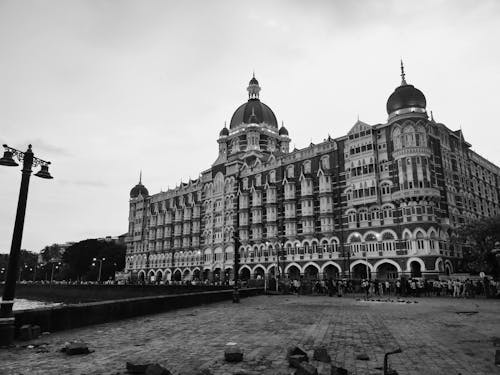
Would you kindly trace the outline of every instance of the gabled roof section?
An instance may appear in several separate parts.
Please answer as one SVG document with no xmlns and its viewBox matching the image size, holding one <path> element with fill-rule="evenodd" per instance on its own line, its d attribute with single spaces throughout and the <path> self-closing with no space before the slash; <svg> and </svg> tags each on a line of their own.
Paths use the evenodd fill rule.
<svg viewBox="0 0 500 375">
<path fill-rule="evenodd" d="M 348 133 L 348 135 L 358 133 L 362 131 L 371 129 L 372 127 L 368 124 L 363 122 L 358 119 L 357 121 Z"/>
</svg>

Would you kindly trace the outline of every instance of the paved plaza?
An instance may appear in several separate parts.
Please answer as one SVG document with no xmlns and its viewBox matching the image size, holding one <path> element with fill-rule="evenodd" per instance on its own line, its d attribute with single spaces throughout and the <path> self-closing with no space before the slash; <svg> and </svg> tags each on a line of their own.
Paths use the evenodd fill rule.
<svg viewBox="0 0 500 375">
<path fill-rule="evenodd" d="M 47 335 L 38 340 L 48 343 L 44 350 L 19 347 L 0 351 L 0 374 L 112 374 L 125 373 L 125 361 L 137 359 L 158 362 L 175 374 L 196 374 L 199 369 L 208 367 L 214 375 L 233 374 L 241 369 L 250 370 L 257 374 L 293 374 L 286 362 L 286 347 L 300 345 L 308 351 L 319 345 L 327 348 L 334 364 L 346 368 L 353 374 L 382 374 L 383 354 L 400 346 L 404 352 L 392 356 L 392 367 L 401 374 L 498 374 L 500 369 L 494 366 L 495 341 L 500 335 L 500 300 L 459 300 L 440 298 L 420 298 L 417 303 L 366 302 L 350 298 L 315 296 L 259 296 L 241 300 L 241 304 L 223 302 Z M 59 351 L 65 342 L 78 339 L 87 342 L 95 352 L 87 355 L 67 356 Z M 237 364 L 223 362 L 224 345 L 228 342 L 236 342 L 245 350 L 244 362 Z M 366 353 L 369 357 L 368 361 L 357 360 L 356 355 Z M 314 362 L 325 375 L 327 367 Z"/>
</svg>

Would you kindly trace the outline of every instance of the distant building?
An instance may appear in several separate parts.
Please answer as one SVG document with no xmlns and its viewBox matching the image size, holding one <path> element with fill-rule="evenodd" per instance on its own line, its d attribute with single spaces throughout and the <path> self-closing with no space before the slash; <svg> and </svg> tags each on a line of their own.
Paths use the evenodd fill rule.
<svg viewBox="0 0 500 375">
<path fill-rule="evenodd" d="M 461 130 L 452 130 L 427 115 L 425 94 L 406 82 L 402 66 L 401 83 L 388 98 L 386 105 L 388 117 L 386 122 L 371 125 L 358 120 L 346 135 L 290 151 L 289 131 L 278 122 L 272 110 L 260 100 L 260 85 L 254 76 L 247 87 L 249 98 L 234 113 L 229 126 L 222 129 L 218 137 L 219 153 L 217 159 L 198 179 L 181 184 L 174 189 L 151 195 L 141 181 L 130 191 L 126 270 L 140 279 L 186 279 L 195 278 L 217 280 L 229 277 L 233 264 L 234 244 L 233 235 L 236 230 L 241 240 L 241 277 L 245 279 L 274 274 L 277 268 L 277 249 L 284 247 L 286 254 L 280 265 L 281 272 L 292 278 L 350 276 L 354 278 L 370 277 L 382 279 L 398 277 L 402 274 L 415 276 L 454 272 L 462 247 L 455 239 L 453 229 L 472 220 L 499 214 L 499 168 L 472 150 Z"/>
</svg>

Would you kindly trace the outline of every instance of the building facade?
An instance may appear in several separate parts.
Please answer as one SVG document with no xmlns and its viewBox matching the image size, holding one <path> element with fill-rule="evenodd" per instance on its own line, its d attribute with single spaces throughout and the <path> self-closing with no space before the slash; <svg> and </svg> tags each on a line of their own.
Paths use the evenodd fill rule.
<svg viewBox="0 0 500 375">
<path fill-rule="evenodd" d="M 346 135 L 290 151 L 290 135 L 283 125 L 279 126 L 274 112 L 260 100 L 260 86 L 254 76 L 248 84 L 248 100 L 234 112 L 229 126 L 222 129 L 217 140 L 219 149 L 216 161 L 196 179 L 151 196 L 141 181 L 130 191 L 126 269 L 132 276 L 148 281 L 196 279 L 222 281 L 231 276 L 234 259 L 234 234 L 240 237 L 240 272 L 242 279 L 267 277 L 278 272 L 291 278 L 308 277 L 395 278 L 403 275 L 421 276 L 452 273 L 461 255 L 462 245 L 455 240 L 454 229 L 474 219 L 499 214 L 500 168 L 474 152 L 460 130 L 452 130 L 427 115 L 425 94 L 406 82 L 402 65 L 401 82 L 386 102 L 387 122 L 371 125 L 358 120 Z M 283 258 L 278 259 L 277 250 L 284 250 Z"/>
</svg>

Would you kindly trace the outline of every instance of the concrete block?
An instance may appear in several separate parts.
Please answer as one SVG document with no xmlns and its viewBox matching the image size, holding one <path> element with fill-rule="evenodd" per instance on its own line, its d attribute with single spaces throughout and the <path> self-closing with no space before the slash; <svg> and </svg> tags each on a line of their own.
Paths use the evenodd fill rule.
<svg viewBox="0 0 500 375">
<path fill-rule="evenodd" d="M 29 325 L 22 325 L 19 330 L 19 340 L 23 341 L 27 341 L 32 339 L 32 335 L 31 326 Z"/>
<path fill-rule="evenodd" d="M 225 360 L 228 362 L 241 362 L 243 359 L 243 352 L 241 348 L 235 343 L 228 343 L 225 348 L 224 355 Z"/>
<path fill-rule="evenodd" d="M 39 325 L 32 325 L 31 328 L 31 334 L 33 339 L 40 337 L 41 333 L 41 329 Z"/>
</svg>

